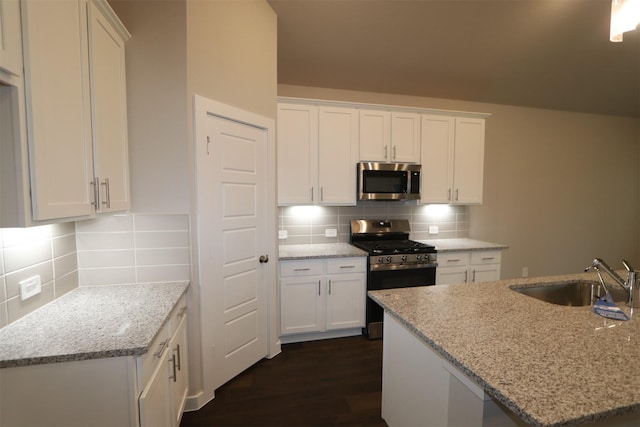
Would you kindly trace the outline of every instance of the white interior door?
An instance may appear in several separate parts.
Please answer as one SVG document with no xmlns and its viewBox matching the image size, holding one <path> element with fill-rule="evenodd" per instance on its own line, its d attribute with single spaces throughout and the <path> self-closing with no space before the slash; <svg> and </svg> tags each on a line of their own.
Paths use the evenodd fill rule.
<svg viewBox="0 0 640 427">
<path fill-rule="evenodd" d="M 217 388 L 247 368 L 268 355 L 267 332 L 267 277 L 270 266 L 277 262 L 265 263 L 261 256 L 268 256 L 267 171 L 267 147 L 269 134 L 266 129 L 208 111 L 205 117 L 196 122 L 196 140 L 198 252 L 202 346 L 205 389 Z"/>
</svg>

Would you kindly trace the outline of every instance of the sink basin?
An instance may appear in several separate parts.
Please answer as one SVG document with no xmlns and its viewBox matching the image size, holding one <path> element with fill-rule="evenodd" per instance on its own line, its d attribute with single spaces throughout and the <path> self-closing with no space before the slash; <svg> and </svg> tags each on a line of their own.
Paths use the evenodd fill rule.
<svg viewBox="0 0 640 427">
<path fill-rule="evenodd" d="M 577 280 L 557 283 L 551 283 L 529 286 L 513 286 L 509 288 L 514 291 L 549 303 L 566 306 L 586 306 L 591 305 L 604 293 L 598 281 Z"/>
</svg>

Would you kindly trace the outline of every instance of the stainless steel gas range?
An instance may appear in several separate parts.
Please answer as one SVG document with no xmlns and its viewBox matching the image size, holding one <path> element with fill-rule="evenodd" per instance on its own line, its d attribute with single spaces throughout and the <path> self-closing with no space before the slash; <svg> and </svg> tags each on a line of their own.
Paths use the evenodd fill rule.
<svg viewBox="0 0 640 427">
<path fill-rule="evenodd" d="M 437 252 L 434 246 L 414 241 L 409 239 L 410 231 L 409 221 L 404 219 L 390 220 L 361 220 L 351 220 L 351 244 L 368 252 L 367 290 L 372 290 L 435 285 L 435 281 L 437 262 Z M 372 299 L 367 298 L 366 311 L 366 325 L 362 333 L 373 339 L 382 337 L 382 327 L 383 311 Z"/>
</svg>

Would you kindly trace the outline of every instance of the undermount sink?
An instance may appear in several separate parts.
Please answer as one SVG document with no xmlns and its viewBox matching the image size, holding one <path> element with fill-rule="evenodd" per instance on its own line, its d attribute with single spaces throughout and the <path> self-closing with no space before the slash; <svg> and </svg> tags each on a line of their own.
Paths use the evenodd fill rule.
<svg viewBox="0 0 640 427">
<path fill-rule="evenodd" d="M 598 281 L 579 280 L 564 282 L 552 283 L 528 286 L 511 286 L 510 289 L 519 293 L 553 304 L 565 306 L 585 306 L 592 305 L 598 298 L 604 294 Z"/>
</svg>

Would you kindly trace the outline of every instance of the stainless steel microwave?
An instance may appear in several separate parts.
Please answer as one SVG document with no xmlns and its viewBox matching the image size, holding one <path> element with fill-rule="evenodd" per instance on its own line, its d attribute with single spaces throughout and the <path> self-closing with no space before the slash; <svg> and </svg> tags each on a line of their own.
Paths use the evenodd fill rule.
<svg viewBox="0 0 640 427">
<path fill-rule="evenodd" d="M 415 200 L 420 198 L 420 181 L 421 165 L 413 164 L 360 162 L 357 168 L 358 172 L 358 200 Z"/>
</svg>

